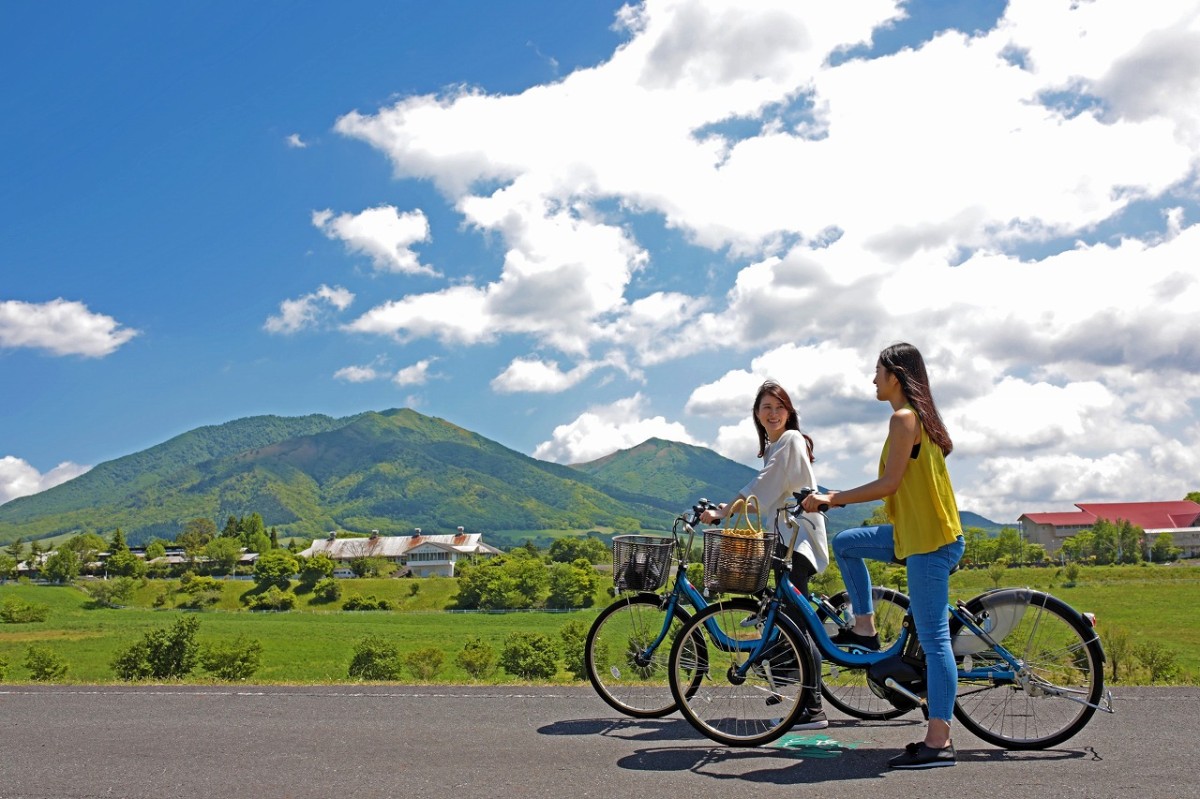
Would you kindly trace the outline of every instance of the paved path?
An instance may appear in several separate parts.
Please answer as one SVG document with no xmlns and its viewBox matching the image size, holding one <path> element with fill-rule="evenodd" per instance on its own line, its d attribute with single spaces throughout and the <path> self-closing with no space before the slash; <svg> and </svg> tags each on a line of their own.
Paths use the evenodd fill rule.
<svg viewBox="0 0 1200 799">
<path fill-rule="evenodd" d="M 96 797 L 308 799 L 402 797 L 469 799 L 473 797 L 584 797 L 638 799 L 645 796 L 851 799 L 945 797 L 1181 799 L 1200 796 L 1200 689 L 1116 689 L 1116 715 L 1098 714 L 1080 735 L 1055 750 L 1019 753 L 997 750 L 960 730 L 956 739 L 961 761 L 956 768 L 897 773 L 886 770 L 885 760 L 922 732 L 918 715 L 890 722 L 862 723 L 835 715 L 829 730 L 794 734 L 772 748 L 730 749 L 698 736 L 679 716 L 644 722 L 619 717 L 584 687 L 176 687 L 0 686 L 0 795 L 3 799 Z"/>
</svg>

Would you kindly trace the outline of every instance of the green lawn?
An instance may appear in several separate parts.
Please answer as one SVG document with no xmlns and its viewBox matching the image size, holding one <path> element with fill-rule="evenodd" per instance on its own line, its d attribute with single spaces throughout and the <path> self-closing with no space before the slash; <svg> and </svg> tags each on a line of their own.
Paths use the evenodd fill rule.
<svg viewBox="0 0 1200 799">
<path fill-rule="evenodd" d="M 469 682 L 469 676 L 454 664 L 454 657 L 466 642 L 479 636 L 499 652 L 508 633 L 529 630 L 555 637 L 565 624 L 575 619 L 589 625 L 608 597 L 599 597 L 595 608 L 565 613 L 446 613 L 457 588 L 453 579 L 435 578 L 426 580 L 360 579 L 343 581 L 343 601 L 356 593 L 390 599 L 398 611 L 344 612 L 301 595 L 299 609 L 282 613 L 252 613 L 241 609 L 240 595 L 255 588 L 246 581 L 224 581 L 217 608 L 198 612 L 200 642 L 228 640 L 242 633 L 263 643 L 263 663 L 253 682 L 291 684 L 349 683 L 348 668 L 356 642 L 370 633 L 393 640 L 403 653 L 433 646 L 445 652 L 444 666 L 434 680 L 443 683 Z M 1176 655 L 1183 674 L 1179 682 L 1200 685 L 1200 630 L 1191 618 L 1191 609 L 1200 605 L 1200 566 L 1085 567 L 1074 586 L 1067 586 L 1061 569 L 1009 569 L 1001 584 L 1033 587 L 1054 594 L 1078 609 L 1097 614 L 1102 640 L 1107 631 L 1125 630 L 1133 642 L 1158 641 Z M 0 660 L 7 661 L 6 683 L 28 682 L 29 673 L 24 664 L 26 647 L 35 643 L 47 646 L 68 664 L 67 682 L 92 684 L 116 682 L 111 663 L 115 655 L 149 630 L 170 625 L 186 610 L 154 608 L 155 601 L 171 581 L 151 580 L 133 598 L 134 606 L 121 609 L 97 608 L 79 588 L 8 583 L 0 586 L 0 604 L 9 598 L 50 607 L 45 622 L 0 623 Z M 966 599 L 993 586 L 984 569 L 956 573 L 952 579 L 953 598 Z M 1146 679 L 1134 672 L 1112 688 Z M 198 670 L 191 681 L 205 682 L 204 672 Z M 555 681 L 570 681 L 570 675 L 561 670 Z M 493 681 L 511 681 L 502 671 Z"/>
</svg>

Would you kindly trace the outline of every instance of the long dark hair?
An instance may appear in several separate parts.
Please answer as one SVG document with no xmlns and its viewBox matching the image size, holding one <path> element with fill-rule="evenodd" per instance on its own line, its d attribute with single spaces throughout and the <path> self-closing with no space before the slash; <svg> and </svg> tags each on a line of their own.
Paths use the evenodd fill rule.
<svg viewBox="0 0 1200 799">
<path fill-rule="evenodd" d="M 788 413 L 784 429 L 799 431 L 799 417 L 788 394 L 778 383 L 768 380 L 761 385 L 756 395 L 752 408 L 752 419 L 757 432 L 759 445 L 758 457 L 763 458 L 768 442 L 767 433 L 757 416 L 757 412 L 764 395 L 768 394 L 780 402 Z M 815 461 L 813 440 L 808 435 L 800 432 L 806 442 L 810 463 Z"/>
<path fill-rule="evenodd" d="M 924 361 L 919 351 L 913 345 L 901 342 L 888 347 L 881 352 L 879 358 L 880 364 L 898 379 L 905 397 L 914 408 L 928 436 L 942 451 L 945 456 L 953 451 L 953 443 L 934 402 Z"/>
</svg>

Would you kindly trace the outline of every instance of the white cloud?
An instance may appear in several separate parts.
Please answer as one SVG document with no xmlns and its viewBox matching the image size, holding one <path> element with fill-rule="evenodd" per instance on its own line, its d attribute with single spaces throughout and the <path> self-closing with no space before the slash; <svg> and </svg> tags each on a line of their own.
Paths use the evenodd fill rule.
<svg viewBox="0 0 1200 799">
<path fill-rule="evenodd" d="M 33 495 L 75 478 L 89 471 L 91 467 L 68 462 L 62 463 L 44 474 L 22 459 L 12 456 L 0 457 L 0 505 L 18 497 Z"/>
<path fill-rule="evenodd" d="M 313 212 L 312 223 L 329 238 L 343 241 L 348 251 L 364 254 L 371 258 L 374 267 L 379 271 L 413 274 L 437 275 L 437 271 L 421 262 L 411 246 L 430 240 L 430 226 L 422 210 L 400 213 L 394 206 L 381 206 L 363 211 L 356 215 L 344 213 L 336 216 L 329 209 Z"/>
<path fill-rule="evenodd" d="M 295 299 L 281 301 L 279 314 L 268 318 L 263 327 L 270 333 L 290 334 L 318 324 L 327 313 L 330 306 L 338 311 L 344 311 L 353 302 L 354 294 L 339 286 L 331 287 L 323 284 L 314 292 Z"/>
<path fill-rule="evenodd" d="M 400 369 L 392 376 L 392 382 L 399 386 L 424 385 L 430 377 L 429 369 L 435 359 L 423 359 L 412 365 Z"/>
<path fill-rule="evenodd" d="M 334 374 L 334 378 L 343 381 L 353 383 L 361 383 L 375 381 L 383 376 L 374 366 L 363 366 L 351 365 L 337 370 Z"/>
<path fill-rule="evenodd" d="M 504 247 L 500 276 L 481 268 L 458 285 L 381 302 L 345 327 L 349 330 L 468 346 L 516 338 L 530 345 L 491 382 L 494 391 L 568 392 L 596 376 L 595 348 L 618 352 L 632 366 L 616 370 L 658 395 L 653 368 L 701 354 L 720 362 L 677 413 L 709 427 L 721 452 L 744 452 L 749 400 L 765 376 L 785 383 L 818 443 L 818 476 L 834 485 L 872 477 L 887 415 L 870 390 L 874 358 L 886 344 L 909 339 L 927 354 L 939 403 L 959 444 L 952 466 L 961 494 L 1007 519 L 1065 498 L 1056 485 L 1093 485 L 1092 499 L 1128 499 L 1139 468 L 1196 474 L 1171 445 L 1193 428 L 1200 357 L 1200 285 L 1193 265 L 1200 262 L 1200 105 L 1200 6 L 1190 1 L 1146 5 L 1118 0 L 1081 3 L 1011 0 L 996 28 L 977 35 L 948 30 L 885 57 L 837 58 L 904 14 L 900 2 L 825 3 L 652 0 L 621 9 L 618 23 L 629 39 L 605 62 L 511 96 L 465 88 L 440 96 L 408 97 L 373 114 L 349 113 L 335 127 L 385 152 L 398 177 L 432 181 L 461 215 L 465 230 Z M 643 395 L 588 411 L 537 447 L 539 456 L 569 461 L 598 458 L 648 430 L 683 426 L 661 415 L 642 420 Z M 682 266 L 634 225 L 649 217 L 712 258 Z M 1160 474 L 1151 498 L 1183 481 Z M 1144 220 L 1146 207 L 1163 207 L 1166 220 Z"/>
<path fill-rule="evenodd" d="M 288 147 L 296 149 L 308 148 L 308 144 L 301 137 L 298 133 L 292 133 L 285 138 L 285 141 Z"/>
<path fill-rule="evenodd" d="M 55 355 L 79 355 L 87 357 L 103 357 L 111 354 L 140 333 L 136 330 L 125 327 L 109 316 L 92 312 L 82 303 L 60 298 L 39 304 L 14 300 L 0 301 L 0 348 L 29 348 L 46 350 Z"/>
<path fill-rule="evenodd" d="M 537 458 L 562 463 L 580 463 L 590 461 L 620 449 L 629 448 L 653 437 L 685 443 L 696 443 L 681 424 L 670 422 L 661 416 L 643 418 L 646 400 L 640 393 L 605 406 L 591 408 L 570 424 L 557 426 L 553 431 L 551 439 L 538 445 L 533 454 Z"/>
</svg>

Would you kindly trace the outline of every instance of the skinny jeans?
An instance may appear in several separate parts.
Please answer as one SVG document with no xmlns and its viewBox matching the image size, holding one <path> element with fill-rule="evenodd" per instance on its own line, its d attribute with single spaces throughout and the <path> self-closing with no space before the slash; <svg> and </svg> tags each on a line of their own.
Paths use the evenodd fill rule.
<svg viewBox="0 0 1200 799">
<path fill-rule="evenodd" d="M 966 549 L 962 536 L 929 553 L 908 555 L 906 566 L 911 611 L 925 656 L 929 717 L 950 722 L 956 693 L 957 671 L 950 640 L 947 607 L 949 599 L 949 575 Z M 871 581 L 864 559 L 895 562 L 893 525 L 879 525 L 844 530 L 833 539 L 832 547 L 856 615 L 874 613 Z"/>
</svg>

